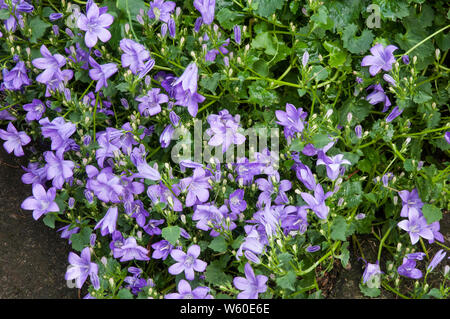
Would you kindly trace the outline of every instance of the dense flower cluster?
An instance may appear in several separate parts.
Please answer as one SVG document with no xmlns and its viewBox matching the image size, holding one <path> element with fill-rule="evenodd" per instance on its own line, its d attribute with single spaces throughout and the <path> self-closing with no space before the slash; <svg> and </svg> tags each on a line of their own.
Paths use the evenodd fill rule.
<svg viewBox="0 0 450 319">
<path fill-rule="evenodd" d="M 211 299 L 221 295 L 242 299 L 290 297 L 318 288 L 304 286 L 320 265 L 339 258 L 345 268 L 349 259 L 349 237 L 359 246 L 355 234 L 367 234 L 383 223 L 379 252 L 396 243 L 385 244 L 392 230 L 394 238 L 411 246 L 446 242 L 439 225 L 448 192 L 448 169 L 437 170 L 438 162 L 423 169 L 424 162 L 404 157 L 409 143 L 413 143 L 416 154 L 421 147 L 414 140 L 435 132 L 442 148 L 450 144 L 449 125 L 436 129 L 441 115 L 428 116 L 424 131 L 411 133 L 402 88 L 406 85 L 399 72 L 415 72 L 416 58 L 411 65 L 407 51 L 396 59 L 394 53 L 405 49 L 375 42 L 357 66 L 356 83 L 328 89 L 336 77 L 326 80 L 330 72 L 321 52 L 298 40 L 288 49 L 281 36 L 292 31 L 293 40 L 298 36 L 294 24 L 282 31 L 269 31 L 281 24 L 258 15 L 262 22 L 250 32 L 243 13 L 230 14 L 232 6 L 244 6 L 239 2 L 223 4 L 219 15 L 216 0 L 193 0 L 188 9 L 174 1 L 154 0 L 142 8 L 130 8 L 128 2 L 103 7 L 90 0 L 83 7 L 68 5 L 58 12 L 46 7 L 43 27 L 53 26 L 50 41 L 34 42 L 32 51 L 16 52 L 13 42 L 15 32 L 27 33 L 36 8 L 25 0 L 0 1 L 1 27 L 0 37 L 11 49 L 12 59 L 3 67 L 0 90 L 6 97 L 6 107 L 0 106 L 0 124 L 7 123 L 0 133 L 6 152 L 32 158 L 21 179 L 32 187 L 32 194 L 20 206 L 53 227 L 57 221 L 68 224 L 58 229 L 78 253 L 69 253 L 66 280 L 75 280 L 78 289 L 90 279 L 88 299 L 124 296 L 175 299 Z M 395 276 L 419 279 L 424 275 L 416 266 L 426 253 L 409 251 L 396 257 L 400 261 Z M 393 269 L 383 271 L 379 261 L 366 263 L 361 289 L 372 294 Z M 329 65 L 348 58 L 340 43 L 325 41 L 324 47 L 330 54 Z M 321 8 L 302 9 L 297 12 L 324 27 Z M 275 76 L 269 65 L 280 60 L 291 55 L 289 67 Z M 442 249 L 435 254 L 426 271 L 432 272 L 447 255 Z M 285 85 L 297 89 L 277 97 L 271 92 Z M 338 109 L 342 96 L 356 86 L 355 93 Z M 268 10 L 260 1 L 260 7 L 252 7 L 246 14 Z M 237 149 L 246 149 L 231 161 L 224 160 Z M 436 183 L 437 191 L 423 189 L 425 183 Z M 192 11 L 184 23 L 182 8 Z M 417 178 L 415 184 L 406 178 L 404 171 Z M 345 39 L 343 48 L 355 50 Z M 368 130 L 370 113 L 375 124 Z M 423 91 L 415 103 L 429 94 Z M 415 89 L 410 78 L 407 89 Z M 356 98 L 365 89 L 365 98 Z M 312 35 L 316 27 L 304 32 Z M 372 108 L 381 103 L 381 111 Z M 295 76 L 288 73 L 297 68 Z"/>
</svg>

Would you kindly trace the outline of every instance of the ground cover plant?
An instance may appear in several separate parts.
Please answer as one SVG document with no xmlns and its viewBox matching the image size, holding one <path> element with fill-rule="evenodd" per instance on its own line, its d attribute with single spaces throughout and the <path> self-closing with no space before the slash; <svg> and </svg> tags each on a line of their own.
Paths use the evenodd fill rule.
<svg viewBox="0 0 450 319">
<path fill-rule="evenodd" d="M 379 297 L 382 290 L 402 298 L 448 298 L 448 235 L 440 226 L 448 217 L 450 129 L 448 67 L 450 16 L 447 1 L 402 0 L 396 1 L 203 0 L 167 1 L 162 0 L 54 1 L 0 0 L 0 52 L 1 74 L 0 139 L 7 152 L 30 159 L 21 181 L 32 186 L 32 192 L 20 207 L 67 238 L 73 250 L 68 257 L 66 279 L 85 292 L 84 298 L 323 298 L 319 279 L 337 267 L 346 268 L 354 252 L 366 263 L 359 288 L 366 297 Z M 362 236 L 377 241 L 377 255 L 369 258 L 360 246 Z"/>
</svg>

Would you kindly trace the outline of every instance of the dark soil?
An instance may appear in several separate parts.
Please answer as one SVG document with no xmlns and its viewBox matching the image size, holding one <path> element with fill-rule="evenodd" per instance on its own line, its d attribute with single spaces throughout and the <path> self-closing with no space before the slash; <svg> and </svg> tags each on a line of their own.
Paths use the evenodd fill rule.
<svg viewBox="0 0 450 319">
<path fill-rule="evenodd" d="M 33 219 L 31 211 L 22 210 L 20 206 L 24 199 L 31 195 L 31 186 L 21 183 L 21 177 L 24 172 L 20 165 L 26 164 L 27 160 L 23 158 L 17 158 L 6 153 L 0 144 L 0 198 L 1 202 L 0 209 L 0 298 L 78 298 L 78 289 L 68 289 L 64 277 L 68 264 L 67 259 L 70 248 L 66 239 L 61 239 L 60 234 L 46 226 L 41 220 L 37 221 Z"/>
</svg>

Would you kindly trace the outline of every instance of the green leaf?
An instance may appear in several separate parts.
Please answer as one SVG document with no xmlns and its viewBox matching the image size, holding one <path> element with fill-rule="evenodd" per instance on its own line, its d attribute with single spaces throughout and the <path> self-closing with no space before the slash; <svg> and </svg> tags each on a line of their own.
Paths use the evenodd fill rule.
<svg viewBox="0 0 450 319">
<path fill-rule="evenodd" d="M 337 67 L 342 65 L 346 61 L 347 55 L 340 46 L 339 42 L 335 41 L 331 42 L 325 41 L 324 43 L 324 47 L 330 54 L 329 65 L 332 67 L 337 68 Z"/>
<path fill-rule="evenodd" d="M 224 237 L 220 236 L 215 238 L 211 241 L 211 242 L 208 247 L 217 252 L 222 253 L 220 252 L 225 252 L 227 249 L 227 243 Z"/>
<path fill-rule="evenodd" d="M 358 29 L 357 25 L 352 23 L 345 28 L 342 35 L 343 44 L 344 48 L 348 49 L 351 53 L 358 54 L 364 54 L 371 46 L 372 42 L 374 38 L 373 32 L 365 28 L 362 32 L 360 36 L 356 36 Z"/>
<path fill-rule="evenodd" d="M 289 289 L 287 290 L 295 291 L 295 289 L 294 285 L 296 281 L 296 273 L 291 270 L 292 271 L 288 271 L 286 275 L 283 276 L 276 279 L 276 282 L 278 286 L 284 289 Z"/>
<path fill-rule="evenodd" d="M 220 286 L 221 285 L 226 285 L 227 283 L 231 283 L 233 277 L 229 275 L 224 272 L 224 268 L 220 262 L 221 261 L 215 260 L 214 260 L 207 266 L 205 276 L 205 280 L 210 283 L 214 285 Z"/>
<path fill-rule="evenodd" d="M 135 21 L 137 21 L 136 15 L 137 17 L 138 13 L 139 15 L 140 9 L 147 11 L 146 4 L 145 6 L 145 1 L 141 0 L 117 0 L 116 3 L 116 7 L 120 10 L 124 12 L 127 16 L 128 18 L 127 9 L 127 1 L 128 3 L 128 9 L 130 14 L 130 18 Z"/>
<path fill-rule="evenodd" d="M 321 149 L 329 143 L 330 143 L 330 139 L 328 136 L 328 134 L 317 134 L 313 136 L 312 141 L 313 144 L 315 148 Z"/>
<path fill-rule="evenodd" d="M 55 224 L 56 216 L 54 213 L 47 213 L 44 218 L 43 220 L 44 224 L 53 229 L 55 228 Z"/>
<path fill-rule="evenodd" d="M 220 80 L 222 76 L 220 73 L 215 73 L 211 76 L 206 76 L 201 78 L 200 83 L 201 87 L 203 87 L 210 91 L 211 93 L 215 93 L 217 87 Z"/>
<path fill-rule="evenodd" d="M 379 296 L 381 292 L 379 288 L 370 288 L 364 285 L 360 284 L 359 286 L 361 291 L 364 295 L 364 296 L 371 297 L 377 297 Z"/>
<path fill-rule="evenodd" d="M 72 248 L 77 251 L 81 251 L 86 247 L 89 245 L 90 240 L 90 236 L 92 232 L 92 230 L 88 227 L 83 227 L 79 233 L 73 234 L 69 237 L 72 242 Z"/>
<path fill-rule="evenodd" d="M 129 289 L 124 288 L 118 291 L 117 297 L 120 299 L 134 299 L 133 294 L 131 293 Z"/>
<path fill-rule="evenodd" d="M 177 226 L 169 226 L 162 229 L 162 237 L 166 240 L 170 242 L 171 244 L 175 246 L 177 241 L 179 238 L 181 233 L 181 229 Z"/>
<path fill-rule="evenodd" d="M 0 10 L 0 20 L 5 20 L 9 18 L 10 17 L 10 13 L 8 9 L 4 9 Z"/>
<path fill-rule="evenodd" d="M 348 227 L 348 225 L 344 217 L 340 216 L 336 216 L 338 217 L 333 221 L 331 228 L 331 239 L 345 241 L 346 239 L 346 234 Z"/>
<path fill-rule="evenodd" d="M 283 7 L 285 0 L 254 0 L 252 3 L 252 7 L 256 9 L 256 13 L 261 16 L 266 17 L 271 16 L 277 9 L 281 9 Z"/>
<path fill-rule="evenodd" d="M 441 220 L 443 216 L 441 210 L 435 206 L 431 204 L 424 204 L 424 205 L 422 208 L 422 212 L 427 221 L 428 224 L 430 224 L 434 222 L 439 221 Z"/>
<path fill-rule="evenodd" d="M 37 40 L 41 38 L 46 32 L 46 29 L 52 25 L 48 23 L 43 21 L 42 21 L 37 15 L 30 20 L 30 27 L 32 30 L 32 35 L 30 39 L 31 44 L 32 43 L 37 43 Z"/>
<path fill-rule="evenodd" d="M 277 46 L 274 37 L 268 32 L 264 32 L 259 34 L 252 40 L 251 47 L 255 49 L 264 49 L 264 52 L 269 55 L 275 55 L 277 52 Z"/>
<path fill-rule="evenodd" d="M 223 28 L 230 30 L 236 25 L 243 23 L 245 16 L 244 14 L 230 10 L 229 8 L 223 8 L 221 9 L 216 11 L 216 13 L 215 17 Z"/>
</svg>

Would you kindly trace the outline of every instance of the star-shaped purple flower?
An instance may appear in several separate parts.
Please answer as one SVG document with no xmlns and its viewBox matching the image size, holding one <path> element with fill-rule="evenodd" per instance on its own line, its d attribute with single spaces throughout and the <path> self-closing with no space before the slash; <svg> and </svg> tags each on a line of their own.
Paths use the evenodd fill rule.
<svg viewBox="0 0 450 319">
<path fill-rule="evenodd" d="M 89 61 L 89 62 L 92 67 L 93 68 L 89 70 L 89 75 L 91 79 L 97 81 L 96 87 L 96 91 L 94 92 L 98 92 L 102 87 L 108 87 L 107 80 L 109 78 L 118 71 L 117 66 L 115 63 L 109 63 L 101 65 L 100 65 L 91 57 L 90 56 Z"/>
<path fill-rule="evenodd" d="M 91 261 L 90 249 L 91 248 L 87 247 L 82 250 L 80 257 L 71 251 L 69 254 L 68 260 L 71 265 L 67 271 L 65 275 L 65 280 L 76 280 L 76 288 L 80 289 L 86 280 L 88 276 L 89 276 L 93 285 L 95 289 L 100 289 L 100 284 L 98 276 L 98 265 Z"/>
<path fill-rule="evenodd" d="M 237 295 L 237 299 L 258 299 L 258 293 L 264 293 L 267 289 L 266 283 L 269 278 L 263 275 L 259 275 L 255 276 L 254 272 L 249 263 L 246 263 L 244 270 L 246 277 L 235 277 L 233 281 L 234 286 L 238 289 L 243 291 Z"/>
<path fill-rule="evenodd" d="M 56 189 L 53 187 L 46 192 L 44 188 L 41 184 L 33 184 L 32 190 L 33 196 L 28 197 L 21 205 L 21 208 L 27 210 L 33 210 L 33 217 L 36 221 L 43 215 L 49 212 L 59 212 L 59 207 L 54 200 L 56 195 Z"/>
<path fill-rule="evenodd" d="M 14 152 L 14 155 L 18 157 L 24 155 L 24 152 L 22 146 L 24 146 L 31 142 L 31 138 L 24 132 L 18 132 L 17 130 L 11 122 L 9 122 L 6 131 L 0 128 L 0 138 L 6 141 L 3 145 L 6 151 L 10 153 Z"/>
<path fill-rule="evenodd" d="M 78 17 L 77 24 L 78 28 L 86 32 L 85 37 L 85 43 L 88 48 L 94 47 L 99 39 L 103 42 L 109 41 L 111 37 L 111 34 L 109 30 L 107 30 L 113 22 L 114 18 L 111 14 L 106 13 L 107 7 L 99 8 L 96 3 L 91 3 L 87 10 L 86 15 L 82 14 Z"/>
<path fill-rule="evenodd" d="M 177 262 L 168 268 L 169 273 L 173 275 L 177 275 L 184 271 L 187 280 L 194 280 L 195 276 L 194 271 L 201 272 L 205 271 L 207 263 L 197 258 L 200 254 L 201 250 L 199 245 L 193 245 L 188 248 L 187 253 L 185 253 L 180 249 L 173 249 L 170 254 L 172 258 Z"/>
<path fill-rule="evenodd" d="M 213 299 L 213 295 L 209 294 L 210 289 L 208 287 L 204 287 L 200 286 L 192 290 L 192 289 L 188 281 L 181 279 L 178 284 L 178 293 L 170 293 L 164 296 L 165 299 Z"/>
<path fill-rule="evenodd" d="M 385 71 L 390 71 L 392 68 L 392 64 L 396 62 L 393 53 L 393 52 L 399 48 L 393 45 L 388 45 L 385 49 L 382 44 L 377 44 L 369 50 L 373 54 L 364 57 L 361 63 L 361 66 L 369 66 L 369 73 L 374 76 L 382 69 Z"/>
</svg>

